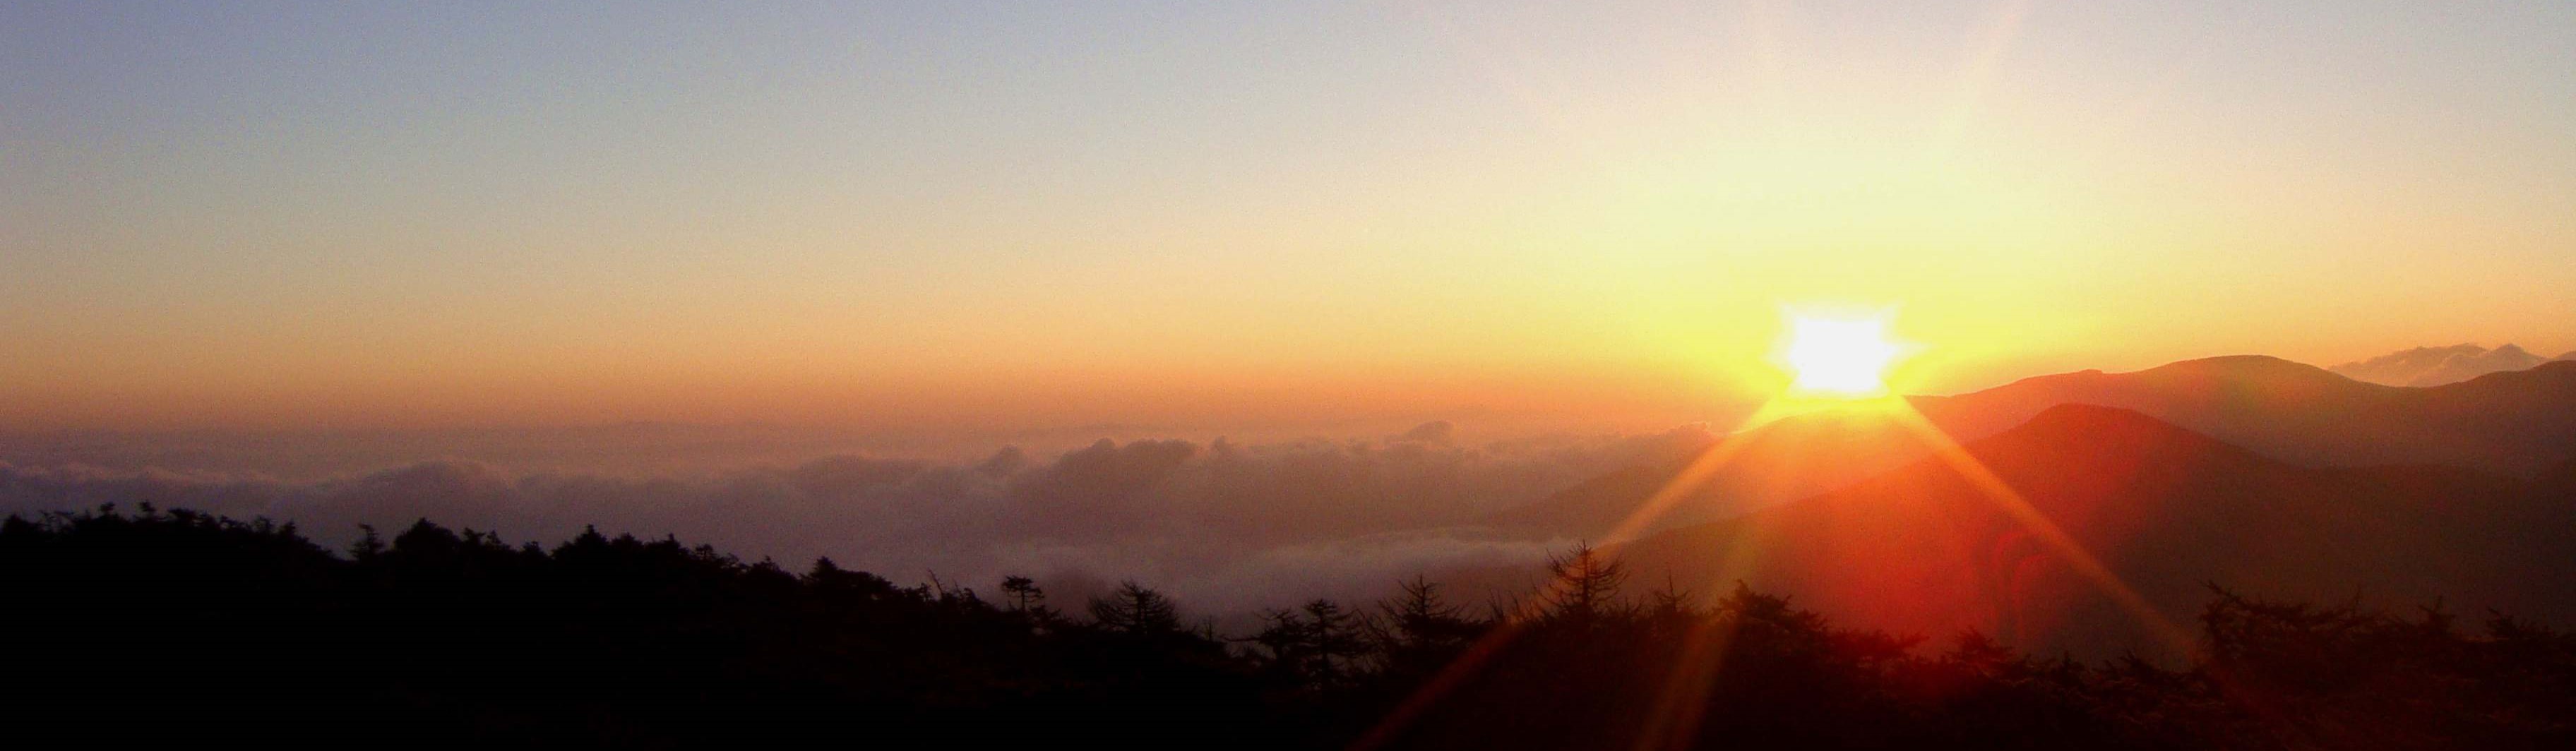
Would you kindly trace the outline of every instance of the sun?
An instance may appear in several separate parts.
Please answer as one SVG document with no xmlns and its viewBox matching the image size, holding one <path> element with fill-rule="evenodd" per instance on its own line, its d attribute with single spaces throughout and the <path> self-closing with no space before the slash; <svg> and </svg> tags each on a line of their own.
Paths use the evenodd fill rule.
<svg viewBox="0 0 2576 751">
<path fill-rule="evenodd" d="M 1794 377 L 1791 393 L 1820 397 L 1853 399 L 1883 396 L 1889 392 L 1884 378 L 1888 367 L 1905 353 L 1906 348 L 1888 337 L 1886 316 L 1843 318 L 1792 315 L 1780 359 Z"/>
</svg>

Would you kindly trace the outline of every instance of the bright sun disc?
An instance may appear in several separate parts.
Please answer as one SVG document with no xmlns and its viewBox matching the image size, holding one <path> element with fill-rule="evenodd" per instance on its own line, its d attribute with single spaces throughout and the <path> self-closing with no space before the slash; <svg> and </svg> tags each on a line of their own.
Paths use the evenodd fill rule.
<svg viewBox="0 0 2576 751">
<path fill-rule="evenodd" d="M 1791 318 L 1783 360 L 1794 377 L 1793 392 L 1840 398 L 1857 398 L 1883 395 L 1888 391 L 1884 378 L 1887 367 L 1903 354 L 1904 348 L 1888 339 L 1884 317 L 1840 319 L 1799 316 Z"/>
</svg>

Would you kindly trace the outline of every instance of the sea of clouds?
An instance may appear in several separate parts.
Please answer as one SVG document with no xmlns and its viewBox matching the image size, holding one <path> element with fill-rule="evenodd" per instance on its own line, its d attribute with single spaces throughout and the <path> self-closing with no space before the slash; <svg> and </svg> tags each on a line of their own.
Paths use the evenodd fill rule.
<svg viewBox="0 0 2576 751">
<path fill-rule="evenodd" d="M 1435 578 L 1527 566 L 1576 541 L 1503 533 L 1479 523 L 1487 516 L 1618 468 L 1684 457 L 1712 440 L 1698 425 L 1657 433 L 1461 443 L 1448 423 L 1436 422 L 1382 438 L 1245 444 L 1224 440 L 1107 440 L 1040 457 L 1013 447 L 963 461 L 904 459 L 846 453 L 673 472 L 514 468 L 505 463 L 471 458 L 433 458 L 362 471 L 290 479 L 252 469 L 84 461 L 80 450 L 0 452 L 0 513 L 30 514 L 142 503 L 285 521 L 327 546 L 347 545 L 369 524 L 389 535 L 420 519 L 551 545 L 593 526 L 605 533 L 675 538 L 800 571 L 818 555 L 903 582 L 939 581 L 987 590 L 1005 573 L 1035 576 L 1067 607 L 1123 579 L 1163 588 L 1206 615 L 1240 613 L 1324 596 L 1366 599 L 1417 573 Z"/>
</svg>

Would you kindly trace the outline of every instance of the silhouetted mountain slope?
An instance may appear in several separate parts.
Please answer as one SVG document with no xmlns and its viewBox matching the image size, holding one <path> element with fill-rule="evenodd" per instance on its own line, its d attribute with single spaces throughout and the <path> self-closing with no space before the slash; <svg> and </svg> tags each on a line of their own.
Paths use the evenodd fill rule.
<svg viewBox="0 0 2576 751">
<path fill-rule="evenodd" d="M 2299 468 L 2129 410 L 2069 404 L 2048 409 L 2022 426 L 1970 444 L 1965 450 L 2167 616 L 2185 623 L 2210 582 L 2270 596 L 2332 599 L 2359 593 L 2413 603 L 2443 596 L 2470 613 L 2491 606 L 2558 619 L 2576 612 L 2576 563 L 2564 555 L 2576 545 L 2576 503 L 2528 483 L 2466 470 L 2429 466 L 2334 469 Z M 1828 494 L 1723 522 L 1671 530 L 1618 550 L 1643 577 L 1673 576 L 1680 585 L 1710 592 L 1740 579 L 1760 588 L 1800 593 L 1800 603 L 1829 614 L 1933 634 L 1974 627 L 2029 647 L 2099 652 L 2143 642 L 2150 635 L 1950 463 L 1930 457 Z M 1723 565 L 1732 553 L 1744 556 L 1741 571 Z"/>
<path fill-rule="evenodd" d="M 2433 463 L 2525 477 L 2576 455 L 2576 363 L 2551 363 L 2521 371 L 2494 373 L 2461 383 L 2425 388 L 2397 388 L 2357 382 L 2317 368 L 2268 357 L 2244 356 L 2185 361 L 2134 373 L 2106 374 L 2094 371 L 2040 377 L 1970 394 L 1912 400 L 1925 415 L 1962 440 L 1990 435 L 2058 404 L 2091 404 L 2129 409 L 2293 463 L 2335 466 Z"/>
<path fill-rule="evenodd" d="M 1908 399 L 1927 419 L 1959 442 L 1993 435 L 2061 404 L 2090 404 L 2128 409 L 2292 463 L 2318 466 L 2443 465 L 2525 477 L 2576 456 L 2576 362 L 2555 362 L 2431 388 L 2405 388 L 2363 383 L 2310 366 L 2259 355 L 2190 360 L 2130 373 L 2087 371 L 2036 377 L 1969 394 Z M 1675 508 L 1666 524 L 1697 523 L 1822 492 L 1929 455 L 1930 445 L 1888 418 L 1864 410 L 1797 415 L 1756 428 L 1742 437 L 1750 443 L 1714 477 Z M 1686 462 L 1632 469 L 1603 477 L 1493 518 L 1504 527 L 1582 537 L 1600 536 L 1681 471 Z"/>
<path fill-rule="evenodd" d="M 2142 371 L 2115 374 L 2094 370 L 2034 377 L 1969 394 L 1909 398 L 1914 407 L 1959 440 L 1971 440 L 2001 432 L 2060 404 L 2090 404 L 2135 410 L 2181 426 L 2214 434 L 2270 430 L 2291 434 L 2324 429 L 2324 423 L 2401 399 L 2402 389 L 2358 382 L 2314 367 L 2266 356 L 2228 356 L 2176 362 Z"/>
</svg>

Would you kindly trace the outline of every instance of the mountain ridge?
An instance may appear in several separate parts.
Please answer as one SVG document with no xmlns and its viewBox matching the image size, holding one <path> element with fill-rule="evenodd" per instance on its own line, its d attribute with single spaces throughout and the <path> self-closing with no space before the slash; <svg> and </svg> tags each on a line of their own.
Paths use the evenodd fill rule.
<svg viewBox="0 0 2576 751">
<path fill-rule="evenodd" d="M 2306 466 L 2442 465 L 2528 479 L 2576 458 L 2576 361 L 2552 362 L 2433 387 L 2396 387 L 2357 381 L 2317 367 L 2268 356 L 2240 355 L 2187 360 L 2123 374 L 2091 370 L 2032 377 L 1960 395 L 1907 397 L 1907 403 L 1952 440 L 1967 442 L 2004 432 L 2062 404 L 2089 404 L 2130 410 L 2287 463 Z M 1676 505 L 1667 526 L 1708 521 L 1831 490 L 1931 454 L 1933 446 L 1895 418 L 1848 410 L 1795 415 L 1748 429 L 1727 440 L 1742 441 L 1728 465 Z M 1624 470 L 1568 488 L 1537 502 L 1496 514 L 1488 520 L 1503 528 L 1580 537 L 1600 536 L 1681 472 L 1686 462 Z"/>
<path fill-rule="evenodd" d="M 2210 582 L 2267 596 L 2337 598 L 2356 592 L 2415 605 L 2440 597 L 2470 609 L 2493 607 L 2552 619 L 2576 615 L 2576 565 L 2553 563 L 2576 539 L 2576 503 L 2549 484 L 2442 466 L 2300 467 L 2131 410 L 2064 404 L 2004 433 L 1968 443 L 1963 450 L 2012 488 L 2018 499 L 1998 499 L 1939 458 L 1925 458 L 1828 493 L 1721 521 L 1666 530 L 1614 549 L 1638 574 L 1697 591 L 1721 591 L 1738 579 L 1757 587 L 1796 592 L 1810 608 L 1935 635 L 1971 628 L 2026 646 L 2100 654 L 2153 639 L 2156 635 L 2085 578 L 2001 505 L 2020 501 L 2055 524 L 2172 621 L 2186 623 Z M 1748 565 L 1731 569 L 1725 562 L 1738 553 Z"/>
</svg>

